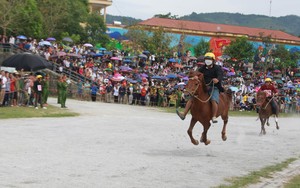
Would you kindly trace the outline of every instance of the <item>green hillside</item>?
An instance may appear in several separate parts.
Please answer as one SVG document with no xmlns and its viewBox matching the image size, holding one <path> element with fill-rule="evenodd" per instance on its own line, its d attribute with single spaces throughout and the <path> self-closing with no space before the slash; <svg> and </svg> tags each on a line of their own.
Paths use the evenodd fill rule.
<svg viewBox="0 0 300 188">
<path fill-rule="evenodd" d="M 291 15 L 280 17 L 271 17 L 260 15 L 246 15 L 238 13 L 200 13 L 198 14 L 194 12 L 189 15 L 177 18 L 183 20 L 187 20 L 203 22 L 207 22 L 223 24 L 242 26 L 270 29 L 279 30 L 289 33 L 296 36 L 300 36 L 300 16 Z M 131 25 L 139 22 L 143 20 L 127 17 L 107 15 L 107 23 L 113 23 L 113 21 L 120 21 L 126 25 Z"/>
</svg>

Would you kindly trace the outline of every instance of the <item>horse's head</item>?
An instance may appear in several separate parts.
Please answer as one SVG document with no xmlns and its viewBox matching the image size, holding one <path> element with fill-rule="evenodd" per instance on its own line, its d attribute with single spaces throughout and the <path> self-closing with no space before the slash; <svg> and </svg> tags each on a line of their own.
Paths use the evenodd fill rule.
<svg viewBox="0 0 300 188">
<path fill-rule="evenodd" d="M 197 71 L 191 71 L 188 76 L 189 76 L 189 79 L 187 85 L 185 86 L 186 92 L 192 96 L 196 95 L 199 90 L 199 86 L 201 90 L 206 90 L 206 86 L 204 81 L 204 77 L 203 74 Z"/>
<path fill-rule="evenodd" d="M 265 92 L 264 91 L 260 91 L 257 93 L 256 100 L 257 100 L 256 103 L 257 107 L 259 107 L 263 105 L 263 104 L 266 100 L 267 96 Z"/>
</svg>

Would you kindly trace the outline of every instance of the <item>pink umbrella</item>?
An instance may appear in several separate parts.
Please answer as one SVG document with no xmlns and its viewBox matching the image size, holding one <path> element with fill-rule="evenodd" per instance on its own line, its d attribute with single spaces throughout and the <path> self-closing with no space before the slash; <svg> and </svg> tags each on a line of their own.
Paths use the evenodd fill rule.
<svg viewBox="0 0 300 188">
<path fill-rule="evenodd" d="M 112 57 L 111 60 L 120 60 L 120 58 L 116 57 Z"/>
<path fill-rule="evenodd" d="M 58 57 L 62 56 L 66 56 L 66 53 L 64 52 L 57 52 L 57 56 L 60 56 Z"/>
<path fill-rule="evenodd" d="M 111 81 L 115 81 L 118 82 L 123 80 L 125 78 L 122 76 L 115 77 L 115 76 L 109 79 L 113 80 Z"/>
<path fill-rule="evenodd" d="M 281 73 L 281 71 L 279 70 L 275 70 L 272 72 L 277 73 Z"/>
</svg>

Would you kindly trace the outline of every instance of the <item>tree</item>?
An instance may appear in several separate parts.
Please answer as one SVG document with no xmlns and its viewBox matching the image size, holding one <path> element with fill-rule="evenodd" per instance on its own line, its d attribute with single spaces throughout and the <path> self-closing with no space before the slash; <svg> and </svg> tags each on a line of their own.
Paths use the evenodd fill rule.
<svg viewBox="0 0 300 188">
<path fill-rule="evenodd" d="M 150 37 L 147 44 L 144 47 L 144 49 L 146 49 L 155 54 L 164 53 L 164 51 L 168 50 L 172 39 L 171 35 L 169 35 L 162 29 L 164 28 L 159 28 L 158 30 L 154 30 L 150 36 Z"/>
<path fill-rule="evenodd" d="M 274 56 L 276 60 L 275 61 L 275 65 L 276 65 L 278 69 L 285 69 L 289 67 L 293 67 L 296 66 L 296 62 L 298 57 L 297 53 L 292 54 L 286 49 L 284 45 L 278 45 L 274 51 L 273 52 L 273 56 Z"/>
<path fill-rule="evenodd" d="M 194 45 L 195 56 L 198 57 L 205 54 L 205 53 L 209 51 L 209 42 L 206 42 L 203 38 L 195 47 Z"/>
<path fill-rule="evenodd" d="M 13 30 L 13 24 L 18 17 L 19 16 L 18 11 L 22 6 L 26 2 L 23 0 L 0 0 L 0 28 L 2 29 L 3 33 L 3 35 L 7 36 L 7 33 L 8 29 L 11 33 Z"/>
<path fill-rule="evenodd" d="M 16 33 L 21 33 L 27 36 L 36 37 L 41 37 L 43 30 L 42 20 L 42 16 L 37 6 L 36 0 L 24 0 L 24 4 L 20 7 L 18 8 L 17 15 L 12 25 L 13 28 Z"/>
<path fill-rule="evenodd" d="M 158 14 L 154 15 L 154 17 L 159 18 L 165 18 L 174 19 L 178 19 L 178 15 L 174 15 L 172 16 L 170 12 L 166 14 Z"/>
<path fill-rule="evenodd" d="M 143 50 L 144 50 L 148 42 L 149 38 L 149 36 L 147 32 L 142 29 L 142 27 L 138 26 L 133 26 L 129 28 L 128 31 L 125 35 L 131 42 L 130 44 L 131 48 L 135 54 L 139 53 Z"/>
<path fill-rule="evenodd" d="M 100 43 L 101 46 L 105 46 L 109 41 L 109 38 L 106 32 L 107 29 L 103 19 L 101 16 L 95 13 L 90 13 L 92 14 L 88 15 L 87 22 L 86 21 L 85 31 L 87 36 L 87 40 L 88 42 L 93 44 Z"/>
<path fill-rule="evenodd" d="M 244 60 L 245 59 L 249 60 L 251 59 L 252 61 L 254 54 L 254 49 L 252 44 L 244 37 L 239 37 L 241 38 L 237 38 L 234 42 L 233 40 L 230 45 L 226 47 L 225 51 L 223 52 L 233 58 L 240 60 Z"/>
<path fill-rule="evenodd" d="M 68 17 L 68 10 L 69 12 L 68 6 L 69 8 L 68 0 L 37 0 L 38 6 L 40 11 L 43 16 L 43 24 L 44 32 L 43 30 L 44 36 L 42 37 L 54 36 L 52 37 L 57 37 L 62 32 L 64 32 L 64 28 L 65 22 L 64 18 Z"/>
</svg>

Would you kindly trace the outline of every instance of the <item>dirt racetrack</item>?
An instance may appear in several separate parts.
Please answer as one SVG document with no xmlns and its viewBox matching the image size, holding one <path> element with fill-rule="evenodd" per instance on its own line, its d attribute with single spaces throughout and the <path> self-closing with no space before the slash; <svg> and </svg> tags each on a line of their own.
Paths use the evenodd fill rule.
<svg viewBox="0 0 300 188">
<path fill-rule="evenodd" d="M 273 118 L 270 122 L 271 126 L 266 128 L 267 135 L 259 137 L 260 123 L 253 117 L 230 117 L 227 132 L 228 138 L 226 142 L 222 141 L 221 136 L 222 123 L 220 121 L 211 127 L 208 133 L 211 144 L 207 146 L 203 144 L 196 146 L 192 145 L 186 132 L 189 124 L 190 116 L 184 121 L 180 120 L 175 114 L 160 112 L 155 108 L 137 106 L 86 102 L 67 100 L 67 105 L 70 110 L 81 113 L 80 117 L 58 118 L 41 118 L 0 120 L 0 187 L 61 188 L 87 187 L 116 188 L 146 188 L 150 187 L 175 188 L 204 188 L 216 186 L 225 183 L 224 179 L 234 176 L 242 176 L 266 166 L 281 162 L 289 158 L 300 156 L 300 127 L 299 118 L 279 118 L 280 130 L 276 130 Z M 194 130 L 194 136 L 199 139 L 203 127 L 197 124 Z M 50 99 L 50 104 L 55 104 L 56 99 Z M 275 185 L 280 186 L 280 182 Z"/>
</svg>

